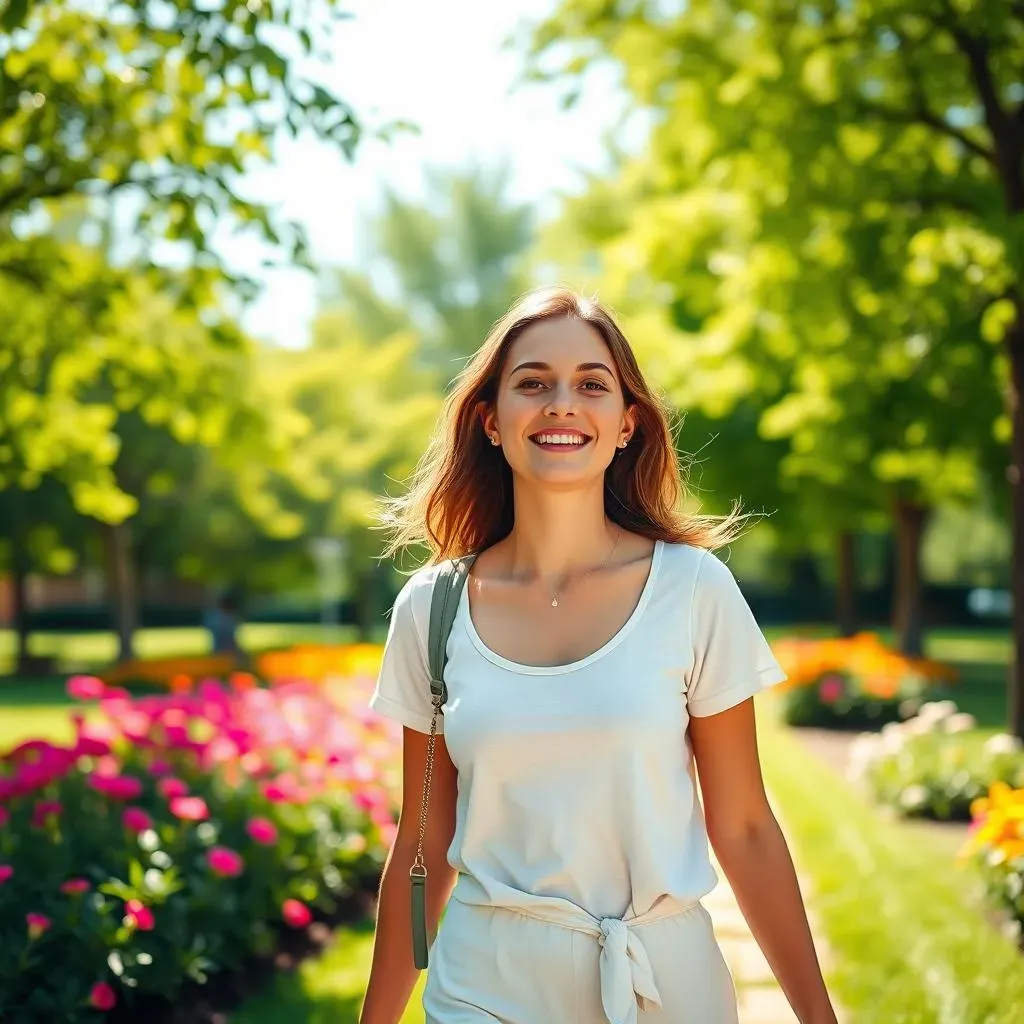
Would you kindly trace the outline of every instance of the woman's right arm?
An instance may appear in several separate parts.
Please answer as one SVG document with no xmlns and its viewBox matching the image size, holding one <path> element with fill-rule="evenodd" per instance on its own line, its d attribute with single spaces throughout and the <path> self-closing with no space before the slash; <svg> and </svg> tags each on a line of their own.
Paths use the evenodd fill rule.
<svg viewBox="0 0 1024 1024">
<path fill-rule="evenodd" d="M 416 852 L 428 736 L 405 726 L 403 732 L 403 798 L 396 838 L 385 864 L 380 888 L 370 976 L 367 991 L 359 1020 L 361 1024 L 399 1024 L 420 973 L 413 964 L 411 920 L 411 886 L 409 874 Z M 447 853 L 454 835 L 457 774 L 441 735 L 436 740 L 424 846 L 424 857 L 428 874 L 426 890 L 428 936 L 431 940 L 436 933 L 441 914 L 455 882 L 456 872 L 447 862 Z"/>
</svg>

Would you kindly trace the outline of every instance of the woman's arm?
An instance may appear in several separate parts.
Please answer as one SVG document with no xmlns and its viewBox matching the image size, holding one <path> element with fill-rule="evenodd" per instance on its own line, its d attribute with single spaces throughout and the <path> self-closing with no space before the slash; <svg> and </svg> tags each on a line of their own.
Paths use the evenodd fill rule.
<svg viewBox="0 0 1024 1024">
<path fill-rule="evenodd" d="M 415 859 L 428 736 L 411 729 L 403 728 L 403 800 L 396 838 L 385 865 L 380 890 L 370 976 L 359 1024 L 399 1024 L 418 977 L 412 955 L 410 867 Z M 442 737 L 438 735 L 436 742 L 424 845 L 424 858 L 427 869 L 427 913 L 428 937 L 435 935 L 442 911 L 452 890 L 456 874 L 447 862 L 447 852 L 454 834 L 457 774 Z"/>
<path fill-rule="evenodd" d="M 728 710 L 705 717 L 691 717 L 689 729 L 702 794 L 709 838 L 747 922 L 801 1024 L 835 1024 L 836 1018 L 822 977 L 794 867 L 784 836 L 766 798 L 758 757 L 753 699 L 748 699 Z"/>
</svg>

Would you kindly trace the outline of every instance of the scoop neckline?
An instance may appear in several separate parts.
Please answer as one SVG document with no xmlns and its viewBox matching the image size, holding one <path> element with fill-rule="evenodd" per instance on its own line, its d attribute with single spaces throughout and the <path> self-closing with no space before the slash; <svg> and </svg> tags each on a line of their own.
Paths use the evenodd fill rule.
<svg viewBox="0 0 1024 1024">
<path fill-rule="evenodd" d="M 648 604 L 661 567 L 664 543 L 661 539 L 656 539 L 646 580 L 631 615 L 613 636 L 592 653 L 578 660 L 560 665 L 542 666 L 524 664 L 501 656 L 486 645 L 476 630 L 470 609 L 468 587 L 463 587 L 458 611 L 470 640 L 479 653 L 493 664 L 518 674 L 533 675 L 560 675 L 580 670 L 601 659 L 618 646 L 633 630 L 642 616 Z"/>
</svg>

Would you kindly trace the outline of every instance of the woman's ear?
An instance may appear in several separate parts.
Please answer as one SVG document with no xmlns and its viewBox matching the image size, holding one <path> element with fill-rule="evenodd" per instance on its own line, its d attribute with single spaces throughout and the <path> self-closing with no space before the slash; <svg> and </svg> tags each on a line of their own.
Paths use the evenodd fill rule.
<svg viewBox="0 0 1024 1024">
<path fill-rule="evenodd" d="M 635 403 L 626 408 L 623 419 L 622 431 L 620 436 L 622 440 L 629 441 L 636 431 L 637 425 L 637 408 Z"/>
<path fill-rule="evenodd" d="M 490 438 L 497 436 L 497 419 L 494 411 L 487 403 L 481 402 L 477 406 L 477 414 L 481 423 L 484 433 Z"/>
</svg>

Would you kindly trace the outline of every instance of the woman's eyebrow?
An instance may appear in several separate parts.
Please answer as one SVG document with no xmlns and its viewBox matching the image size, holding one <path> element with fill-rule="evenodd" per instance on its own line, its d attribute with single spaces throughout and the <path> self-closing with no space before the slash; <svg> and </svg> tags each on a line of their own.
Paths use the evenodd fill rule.
<svg viewBox="0 0 1024 1024">
<path fill-rule="evenodd" d="M 595 370 L 602 370 L 606 372 L 611 376 L 615 376 L 607 365 L 600 362 L 587 362 L 579 364 L 576 368 L 576 372 L 583 372 Z M 512 370 L 510 375 L 522 370 L 528 369 L 548 371 L 552 367 L 547 363 L 535 361 L 528 361 L 518 365 Z"/>
</svg>

